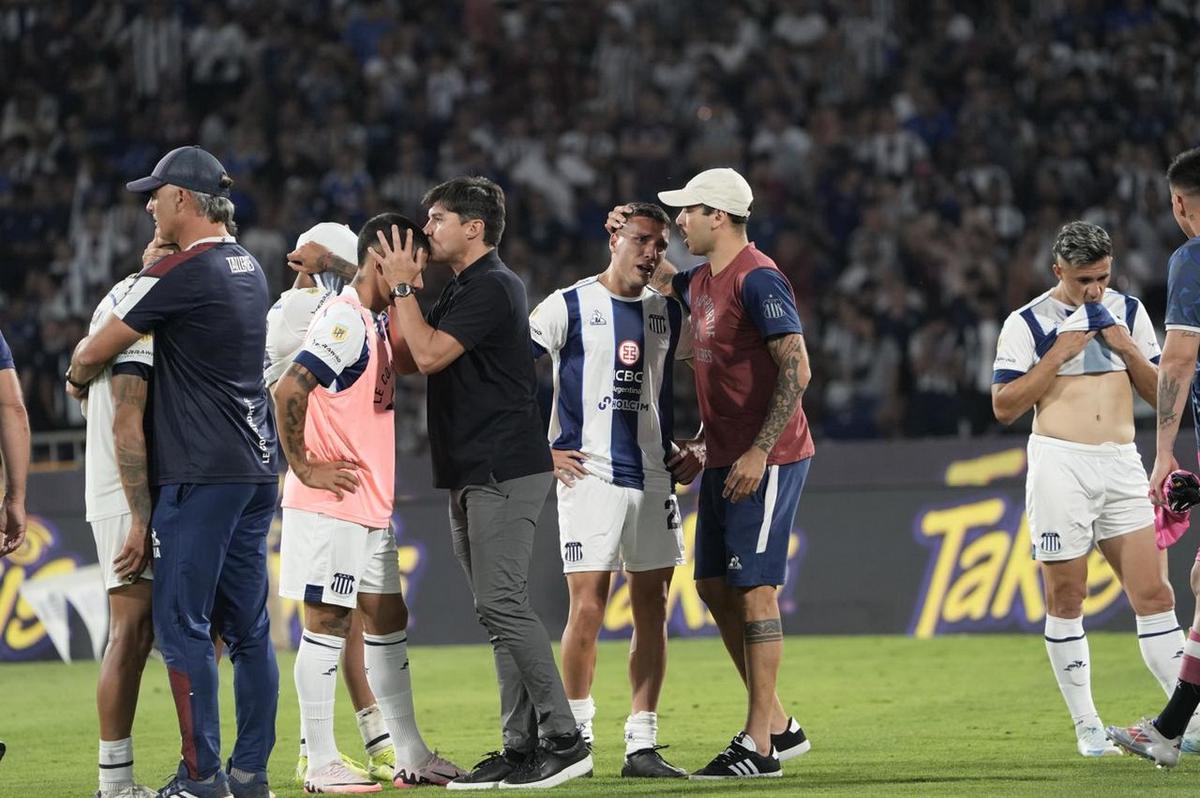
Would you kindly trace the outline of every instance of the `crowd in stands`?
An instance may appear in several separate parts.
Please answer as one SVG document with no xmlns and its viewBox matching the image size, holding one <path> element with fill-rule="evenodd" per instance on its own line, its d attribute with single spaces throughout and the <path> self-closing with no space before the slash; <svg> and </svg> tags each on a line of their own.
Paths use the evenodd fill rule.
<svg viewBox="0 0 1200 798">
<path fill-rule="evenodd" d="M 756 191 L 749 236 L 785 270 L 796 290 L 814 369 L 804 402 L 817 437 L 842 438 L 979 434 L 994 429 L 989 398 L 994 341 L 1005 314 L 1051 286 L 1049 243 L 1060 224 L 1081 217 L 1107 227 L 1116 245 L 1113 287 L 1140 296 L 1161 326 L 1167 257 L 1182 239 L 1171 217 L 1163 173 L 1171 155 L 1200 142 L 1200 6 L 1186 0 L 1045 0 L 968 4 L 939 0 L 455 0 L 425 3 L 395 0 L 147 0 L 33 0 L 0 7 L 0 327 L 16 354 L 35 430 L 80 426 L 78 408 L 63 394 L 62 374 L 96 302 L 116 280 L 137 267 L 153 228 L 141 198 L 122 189 L 172 147 L 197 142 L 218 156 L 233 177 L 240 240 L 266 268 L 276 292 L 289 280 L 284 256 L 299 233 L 320 219 L 358 224 L 384 208 L 422 218 L 421 196 L 433 183 L 458 174 L 489 175 L 508 192 L 508 225 L 500 253 L 528 284 L 531 306 L 552 290 L 605 267 L 604 217 L 613 205 L 678 186 L 702 168 L 726 164 L 741 169 Z M 423 380 L 402 380 L 402 448 L 423 447 Z M 676 240 L 669 255 L 680 266 L 694 262 Z"/>
</svg>

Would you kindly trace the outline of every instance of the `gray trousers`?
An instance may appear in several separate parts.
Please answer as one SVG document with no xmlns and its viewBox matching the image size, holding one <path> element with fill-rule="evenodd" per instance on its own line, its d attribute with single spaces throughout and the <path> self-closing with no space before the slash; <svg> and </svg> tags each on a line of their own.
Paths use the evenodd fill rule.
<svg viewBox="0 0 1200 798">
<path fill-rule="evenodd" d="M 574 733 L 576 725 L 553 657 L 548 633 L 531 605 L 528 593 L 528 579 L 536 524 L 553 478 L 549 472 L 498 482 L 468 486 L 450 492 L 449 516 L 453 547 L 471 586 L 480 623 L 487 629 L 493 649 L 499 686 L 503 744 L 507 748 L 528 753 L 537 743 L 540 726 L 543 737 Z"/>
</svg>

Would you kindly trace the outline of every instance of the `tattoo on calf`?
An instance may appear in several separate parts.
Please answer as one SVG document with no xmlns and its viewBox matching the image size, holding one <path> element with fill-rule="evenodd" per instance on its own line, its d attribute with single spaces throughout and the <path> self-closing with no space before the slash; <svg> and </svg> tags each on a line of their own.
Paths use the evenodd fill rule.
<svg viewBox="0 0 1200 798">
<path fill-rule="evenodd" d="M 746 644 L 757 644 L 782 640 L 783 637 L 781 619 L 768 619 L 767 620 L 751 621 L 746 623 L 744 629 L 744 639 Z"/>
</svg>

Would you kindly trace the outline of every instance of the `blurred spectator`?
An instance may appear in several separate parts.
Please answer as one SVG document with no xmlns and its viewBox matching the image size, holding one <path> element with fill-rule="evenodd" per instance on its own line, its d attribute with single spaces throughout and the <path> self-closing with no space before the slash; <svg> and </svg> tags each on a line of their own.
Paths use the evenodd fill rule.
<svg viewBox="0 0 1200 798">
<path fill-rule="evenodd" d="M 16 0 L 0 17 L 0 293 L 0 319 L 21 367 L 35 430 L 80 423 L 61 393 L 61 361 L 104 289 L 133 268 L 153 229 L 140 198 L 119 189 L 168 148 L 195 141 L 217 151 L 234 178 L 242 239 L 259 257 L 276 287 L 288 279 L 282 253 L 318 217 L 356 223 L 386 207 L 420 218 L 419 199 L 432 182 L 464 171 L 498 179 L 510 198 L 504 257 L 527 281 L 534 304 L 553 287 L 599 270 L 605 259 L 604 215 L 619 200 L 642 199 L 706 167 L 732 164 L 751 177 L 757 197 L 749 234 L 776 259 L 796 287 L 816 373 L 807 403 L 814 431 L 833 437 L 956 434 L 990 432 L 990 359 L 999 320 L 1051 284 L 1049 241 L 1060 224 L 1082 216 L 1106 226 L 1117 245 L 1114 287 L 1140 295 L 1160 325 L 1166 256 L 1179 245 L 1161 174 L 1171 154 L 1196 143 L 1200 10 L 1184 2 L 900 3 L 893 0 L 694 0 L 686 6 L 661 0 L 452 0 L 435 5 L 384 0 L 214 1 Z M 402 381 L 398 402 L 407 451 L 423 447 L 423 396 Z M 690 380 L 679 379 L 681 425 L 689 427 Z M 681 266 L 693 262 L 675 235 L 669 257 Z"/>
</svg>

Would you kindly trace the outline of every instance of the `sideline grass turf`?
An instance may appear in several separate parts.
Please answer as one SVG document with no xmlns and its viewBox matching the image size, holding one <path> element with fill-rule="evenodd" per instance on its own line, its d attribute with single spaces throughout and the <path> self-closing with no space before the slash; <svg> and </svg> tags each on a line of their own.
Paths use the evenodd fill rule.
<svg viewBox="0 0 1200 798">
<path fill-rule="evenodd" d="M 1049 669 L 1040 636 L 953 636 L 924 641 L 898 637 L 788 637 L 779 691 L 787 707 L 796 713 L 813 742 L 812 752 L 784 765 L 784 778 L 723 782 L 631 782 L 620 779 L 623 722 L 628 710 L 624 642 L 602 643 L 594 696 L 597 704 L 596 777 L 574 781 L 555 792 L 575 796 L 694 794 L 853 795 L 1131 795 L 1150 787 L 1156 795 L 1197 795 L 1200 758 L 1186 756 L 1175 771 L 1158 771 L 1146 761 L 1130 757 L 1086 760 L 1076 754 L 1070 723 Z M 0 796 L 90 796 L 96 788 L 95 662 L 0 665 L 0 737 L 9 747 L 0 765 Z M 745 695 L 718 639 L 672 640 L 668 675 L 658 720 L 667 760 L 691 770 L 701 768 L 742 727 Z M 419 722 L 428 743 L 467 768 L 498 744 L 496 691 L 489 649 L 477 646 L 421 647 L 410 648 Z M 1096 702 L 1105 723 L 1126 723 L 1160 708 L 1165 697 L 1142 664 L 1134 634 L 1089 634 Z M 178 749 L 177 726 L 162 664 L 151 661 L 146 670 L 134 735 L 137 779 L 157 789 L 174 770 Z M 280 657 L 281 693 L 277 742 L 270 769 L 273 790 L 282 798 L 304 794 L 291 779 L 296 762 L 298 713 L 292 677 L 292 655 Z M 345 690 L 338 694 L 337 731 L 342 750 L 356 757 L 363 753 Z M 227 754 L 233 732 L 231 669 L 222 662 L 223 743 Z"/>
</svg>

